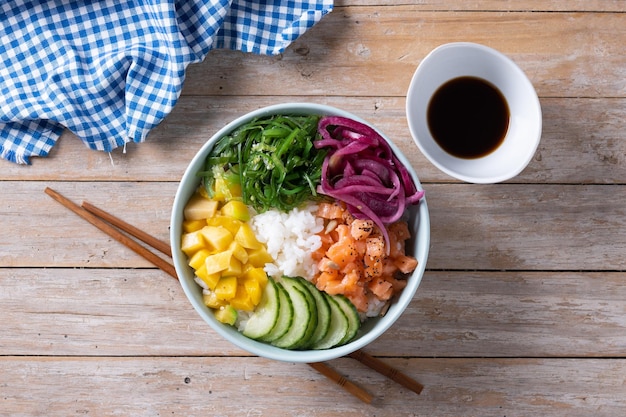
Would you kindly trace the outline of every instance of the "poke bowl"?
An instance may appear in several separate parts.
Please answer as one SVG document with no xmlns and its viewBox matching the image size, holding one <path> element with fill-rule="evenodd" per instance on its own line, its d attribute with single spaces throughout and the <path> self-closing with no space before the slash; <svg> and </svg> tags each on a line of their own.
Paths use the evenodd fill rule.
<svg viewBox="0 0 626 417">
<path fill-rule="evenodd" d="M 428 209 L 421 183 L 407 159 L 391 140 L 363 119 L 341 109 L 313 103 L 284 103 L 261 108 L 237 118 L 219 130 L 201 147 L 184 172 L 175 196 L 171 215 L 170 236 L 173 260 L 182 288 L 197 313 L 220 336 L 249 353 L 274 360 L 305 363 L 324 361 L 348 355 L 374 341 L 393 325 L 413 299 L 425 271 L 430 241 L 430 226 Z"/>
</svg>

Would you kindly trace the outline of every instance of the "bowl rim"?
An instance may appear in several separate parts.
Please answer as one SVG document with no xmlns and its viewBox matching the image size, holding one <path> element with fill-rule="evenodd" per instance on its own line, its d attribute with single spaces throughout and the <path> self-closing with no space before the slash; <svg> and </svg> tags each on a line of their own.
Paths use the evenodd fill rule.
<svg viewBox="0 0 626 417">
<path fill-rule="evenodd" d="M 471 183 L 480 184 L 489 184 L 502 182 L 513 178 L 522 172 L 532 159 L 540 143 L 542 132 L 542 109 L 537 93 L 526 73 L 508 56 L 494 48 L 482 44 L 471 42 L 451 42 L 439 45 L 428 53 L 419 64 L 413 75 L 407 91 L 405 108 L 408 126 L 413 140 L 426 158 L 441 171 L 457 179 Z M 520 81 L 524 89 L 529 92 L 532 103 L 533 120 L 535 129 L 529 139 L 524 158 L 511 165 L 508 171 L 499 175 L 475 175 L 465 174 L 448 165 L 444 164 L 427 149 L 417 131 L 414 113 L 418 94 L 416 91 L 420 78 L 426 69 L 437 56 L 451 49 L 474 50 L 484 56 L 488 55 L 496 59 L 508 68 L 510 76 Z M 466 161 L 448 154 L 450 160 Z M 479 160 L 489 157 L 487 156 L 475 160 Z M 489 83 L 493 80 L 486 79 Z"/>
<path fill-rule="evenodd" d="M 196 153 L 183 174 L 175 195 L 170 222 L 170 240 L 175 268 L 185 295 L 201 318 L 217 333 L 235 346 L 248 352 L 265 358 L 289 362 L 312 362 L 325 361 L 345 356 L 369 344 L 388 330 L 404 312 L 413 298 L 424 274 L 430 246 L 430 220 L 426 198 L 422 199 L 419 205 L 415 206 L 418 231 L 412 238 L 420 242 L 417 249 L 420 255 L 418 265 L 412 275 L 409 284 L 394 301 L 385 317 L 372 319 L 377 321 L 374 325 L 376 332 L 368 331 L 353 341 L 339 347 L 323 350 L 286 350 L 247 338 L 231 326 L 217 322 L 207 307 L 194 300 L 194 291 L 197 295 L 198 286 L 193 279 L 184 278 L 190 271 L 189 266 L 182 260 L 186 257 L 180 250 L 180 235 L 182 231 L 182 208 L 200 182 L 196 175 L 214 144 L 222 136 L 229 133 L 242 124 L 255 118 L 276 114 L 306 114 L 335 115 L 351 118 L 374 128 L 389 142 L 392 149 L 400 161 L 407 166 L 410 174 L 419 190 L 423 189 L 414 170 L 404 155 L 390 139 L 368 122 L 348 112 L 331 106 L 304 102 L 294 102 L 271 105 L 254 110 L 236 118 L 220 129 L 207 140 Z M 185 185 L 193 182 L 195 186 L 188 186 L 185 190 Z"/>
</svg>

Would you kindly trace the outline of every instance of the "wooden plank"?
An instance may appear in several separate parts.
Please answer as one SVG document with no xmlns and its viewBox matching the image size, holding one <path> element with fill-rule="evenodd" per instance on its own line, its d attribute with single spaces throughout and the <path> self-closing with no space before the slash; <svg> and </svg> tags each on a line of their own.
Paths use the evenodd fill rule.
<svg viewBox="0 0 626 417">
<path fill-rule="evenodd" d="M 534 272 L 455 272 L 427 271 L 414 299 L 398 322 L 365 350 L 378 356 L 417 357 L 626 357 L 626 286 L 625 273 Z M 0 323 L 0 355 L 157 356 L 241 356 L 250 355 L 229 344 L 198 317 L 177 282 L 156 270 L 0 268 L 0 302 L 4 318 Z"/>
<path fill-rule="evenodd" d="M 384 355 L 391 351 L 403 356 L 424 356 L 531 357 L 624 357 L 626 353 L 626 309 L 622 301 L 626 295 L 625 273 L 530 272 L 427 271 L 411 305 L 394 325 L 378 340 L 368 346 L 367 350 L 376 355 Z"/>
<path fill-rule="evenodd" d="M 1 236 L 3 249 L 0 253 L 0 264 L 4 266 L 22 266 L 61 267 L 65 266 L 92 267 L 153 267 L 150 263 L 137 255 L 46 195 L 43 191 L 47 185 L 79 205 L 84 199 L 164 241 L 169 241 L 169 220 L 177 183 L 114 182 L 110 183 L 88 182 L 66 183 L 14 182 L 0 182 L 0 188 L 4 194 L 1 206 L 5 224 L 20 225 L 13 228 L 6 228 Z M 46 219 L 45 222 L 31 223 L 26 219 Z"/>
<path fill-rule="evenodd" d="M 63 136 L 48 158 L 33 158 L 33 166 L 25 167 L 3 161 L 0 180 L 27 180 L 50 181 L 70 180 L 91 181 L 178 181 L 189 162 L 207 139 L 224 125 L 242 114 L 260 107 L 287 101 L 303 101 L 325 104 L 344 109 L 371 122 L 388 135 L 407 157 L 423 182 L 456 182 L 427 161 L 412 140 L 407 125 L 403 98 L 385 97 L 270 97 L 215 96 L 211 97 L 183 97 L 168 119 L 152 132 L 145 143 L 128 145 L 125 154 L 121 148 L 110 154 L 89 150 L 75 137 L 68 133 Z M 626 183 L 626 141 L 622 140 L 626 125 L 626 99 L 605 98 L 601 99 L 580 99 L 542 98 L 541 102 L 543 114 L 543 136 L 536 155 L 527 168 L 510 182 L 568 183 L 572 184 L 591 183 Z"/>
<path fill-rule="evenodd" d="M 626 41 L 626 32 L 622 30 L 626 18 L 623 13 L 461 12 L 432 12 L 420 10 L 413 6 L 337 8 L 295 42 L 280 57 L 256 56 L 233 51 L 217 50 L 210 53 L 202 64 L 190 66 L 183 95 L 275 95 L 277 85 L 283 95 L 394 96 L 404 96 L 417 66 L 432 49 L 444 43 L 460 41 L 477 42 L 496 48 L 510 57 L 526 72 L 541 97 L 625 97 L 626 67 L 623 45 Z M 545 42 L 556 38 L 559 42 Z"/>
<path fill-rule="evenodd" d="M 484 186 L 480 185 L 450 185 L 430 184 L 426 188 L 431 224 L 431 248 L 428 261 L 428 268 L 438 269 L 549 270 L 624 270 L 626 266 L 626 208 L 622 202 L 626 196 L 626 187 L 614 185 L 522 185 L 512 184 Z"/>
<path fill-rule="evenodd" d="M 425 384 L 425 389 L 419 397 L 346 359 L 332 361 L 331 365 L 379 397 L 377 403 L 368 405 L 351 396 L 305 365 L 274 362 L 257 358 L 165 357 L 128 358 L 18 357 L 1 357 L 0 361 L 3 371 L 0 375 L 2 414 L 16 417 L 37 415 L 62 416 L 78 414 L 152 416 L 156 415 L 215 416 L 275 416 L 279 415 L 352 416 L 478 415 L 483 416 L 613 416 L 622 415 L 626 409 L 623 396 L 626 360 L 504 359 L 385 359 L 392 365 L 401 368 Z"/>
<path fill-rule="evenodd" d="M 425 184 L 431 220 L 431 246 L 427 268 L 442 270 L 579 270 L 583 271 L 606 270 L 620 271 L 626 269 L 626 208 L 622 202 L 626 200 L 626 185 L 593 185 L 505 184 L 491 185 L 447 184 Z M 0 205 L 6 224 L 19 225 L 12 229 L 6 228 L 0 238 L 0 265 L 16 267 L 150 267 L 149 263 L 99 231 L 43 193 L 46 183 L 0 181 L 0 192 L 4 197 Z M 85 199 L 163 240 L 169 240 L 168 230 L 171 206 L 178 183 L 142 182 L 106 183 L 58 182 L 52 187 L 77 203 Z M 44 224 L 30 224 L 27 219 L 48 219 Z"/>
<path fill-rule="evenodd" d="M 202 355 L 220 356 L 229 355 L 247 355 L 217 334 L 201 319 L 187 299 L 179 283 L 158 270 L 73 269 L 38 269 L 2 268 L 0 272 L 0 299 L 5 319 L 0 322 L 0 355 L 80 355 L 84 356 Z"/>
<path fill-rule="evenodd" d="M 626 9 L 626 2 L 622 0 L 509 0 L 482 0 L 467 2 L 468 1 L 451 2 L 447 0 L 397 0 L 393 2 L 395 6 L 406 5 L 411 5 L 421 10 L 454 11 L 464 10 L 469 11 L 575 11 L 607 12 L 609 11 L 618 12 L 624 12 Z M 368 6 L 388 6 L 391 4 L 383 0 L 335 0 L 335 7 Z"/>
</svg>

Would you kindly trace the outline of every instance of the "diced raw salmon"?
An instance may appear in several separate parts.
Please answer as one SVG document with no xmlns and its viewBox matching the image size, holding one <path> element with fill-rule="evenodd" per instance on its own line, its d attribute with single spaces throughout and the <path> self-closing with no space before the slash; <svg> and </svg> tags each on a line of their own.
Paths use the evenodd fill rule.
<svg viewBox="0 0 626 417">
<path fill-rule="evenodd" d="M 405 255 L 405 242 L 411 237 L 407 222 L 399 221 L 387 227 L 390 246 L 386 247 L 385 240 L 373 222 L 368 220 L 355 219 L 343 204 L 320 203 L 317 215 L 324 219 L 325 228 L 319 234 L 323 245 L 312 255 L 320 272 L 312 279 L 317 288 L 330 294 L 344 294 L 360 312 L 366 312 L 372 295 L 379 300 L 387 301 L 406 286 L 406 280 L 401 278 L 400 273 L 407 274 L 413 271 L 417 265 L 415 258 Z"/>
<path fill-rule="evenodd" d="M 369 220 L 362 220 L 356 219 L 351 223 L 350 228 L 351 236 L 356 240 L 361 240 L 365 239 L 371 235 L 374 230 L 375 225 L 373 221 Z"/>
<path fill-rule="evenodd" d="M 409 256 L 405 255 L 397 256 L 393 261 L 394 263 L 402 273 L 407 274 L 413 272 L 417 266 L 418 262 L 414 257 Z"/>
<path fill-rule="evenodd" d="M 319 204 L 317 212 L 317 216 L 326 219 L 342 219 L 344 214 L 345 210 L 342 206 L 337 203 L 329 203 L 323 202 Z"/>
<path fill-rule="evenodd" d="M 368 284 L 368 288 L 378 299 L 383 300 L 389 300 L 393 294 L 393 288 L 392 284 L 388 281 L 381 278 L 372 280 Z"/>
</svg>

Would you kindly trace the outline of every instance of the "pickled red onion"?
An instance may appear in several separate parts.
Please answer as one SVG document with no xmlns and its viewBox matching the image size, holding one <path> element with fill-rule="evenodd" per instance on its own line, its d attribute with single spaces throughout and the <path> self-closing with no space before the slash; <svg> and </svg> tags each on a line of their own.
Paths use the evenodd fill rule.
<svg viewBox="0 0 626 417">
<path fill-rule="evenodd" d="M 390 224 L 400 219 L 408 205 L 417 204 L 424 195 L 424 191 L 418 191 L 407 169 L 398 159 L 385 139 L 371 127 L 351 119 L 338 116 L 327 116 L 320 119 L 318 128 L 321 138 L 314 143 L 316 148 L 330 148 L 322 166 L 321 183 L 317 188 L 318 193 L 332 197 L 346 204 L 350 212 L 355 218 L 372 220 L 378 225 L 385 240 L 387 251 L 389 251 L 389 238 L 385 225 Z"/>
</svg>

